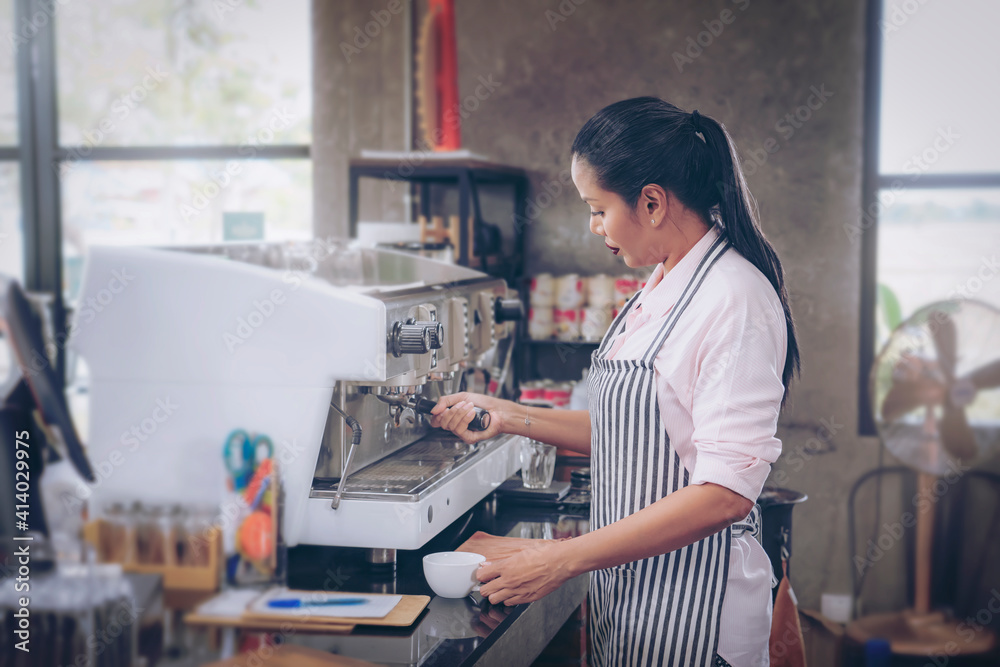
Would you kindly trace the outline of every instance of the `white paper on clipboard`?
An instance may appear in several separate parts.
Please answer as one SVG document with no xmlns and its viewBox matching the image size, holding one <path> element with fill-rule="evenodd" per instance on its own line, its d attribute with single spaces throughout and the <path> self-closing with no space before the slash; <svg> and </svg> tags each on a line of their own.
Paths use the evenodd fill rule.
<svg viewBox="0 0 1000 667">
<path fill-rule="evenodd" d="M 247 610 L 255 614 L 286 615 L 292 618 L 301 618 L 307 616 L 314 618 L 382 618 L 389 614 L 402 599 L 402 595 L 378 595 L 336 592 L 290 590 L 284 587 L 277 587 L 266 592 L 250 604 Z M 364 598 L 366 603 L 347 605 L 311 606 L 307 603 L 315 603 L 339 598 Z M 294 599 L 302 599 L 304 606 L 289 608 L 274 608 L 267 605 L 269 601 L 275 599 Z"/>
<path fill-rule="evenodd" d="M 247 589 L 234 589 L 224 591 L 200 604 L 195 611 L 195 615 L 210 617 L 237 617 L 241 616 L 253 600 L 262 594 L 261 590 Z"/>
</svg>

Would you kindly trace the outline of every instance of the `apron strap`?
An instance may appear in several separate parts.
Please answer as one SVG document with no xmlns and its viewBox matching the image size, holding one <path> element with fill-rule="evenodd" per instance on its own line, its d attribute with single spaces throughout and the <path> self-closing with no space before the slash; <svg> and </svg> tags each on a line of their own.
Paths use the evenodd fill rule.
<svg viewBox="0 0 1000 667">
<path fill-rule="evenodd" d="M 660 333 L 656 335 L 643 357 L 643 361 L 648 364 L 652 364 L 657 354 L 672 331 L 676 323 L 693 299 L 708 273 L 715 264 L 731 246 L 725 238 L 723 233 L 716 240 L 705 254 L 681 295 L 668 315 L 661 329 Z"/>
<path fill-rule="evenodd" d="M 627 313 L 638 300 L 639 292 L 636 292 L 626 303 L 615 318 L 604 337 L 601 344 L 596 352 L 596 356 L 603 356 L 607 351 L 611 344 L 624 327 L 625 319 Z"/>
</svg>

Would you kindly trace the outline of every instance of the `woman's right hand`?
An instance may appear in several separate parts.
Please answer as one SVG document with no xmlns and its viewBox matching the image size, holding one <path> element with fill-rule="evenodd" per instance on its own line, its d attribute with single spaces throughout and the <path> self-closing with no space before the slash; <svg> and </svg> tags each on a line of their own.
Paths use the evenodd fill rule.
<svg viewBox="0 0 1000 667">
<path fill-rule="evenodd" d="M 442 428 L 452 432 L 468 444 L 489 438 L 504 432 L 504 420 L 512 402 L 486 395 L 466 392 L 442 396 L 431 412 L 430 425 L 436 428 Z M 475 415 L 474 407 L 478 407 L 490 413 L 490 424 L 485 431 L 469 431 L 468 426 Z"/>
</svg>

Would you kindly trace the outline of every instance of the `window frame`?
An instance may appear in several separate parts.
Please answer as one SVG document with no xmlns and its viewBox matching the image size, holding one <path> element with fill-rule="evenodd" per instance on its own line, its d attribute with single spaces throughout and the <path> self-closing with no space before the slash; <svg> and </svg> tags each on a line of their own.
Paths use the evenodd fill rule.
<svg viewBox="0 0 1000 667">
<path fill-rule="evenodd" d="M 62 221 L 60 165 L 71 157 L 80 162 L 116 161 L 253 160 L 311 159 L 311 144 L 276 144 L 256 146 L 252 155 L 241 153 L 237 144 L 183 146 L 105 146 L 87 147 L 58 145 L 57 67 L 55 22 L 59 19 L 57 5 L 50 0 L 14 0 L 14 25 L 19 26 L 40 12 L 49 18 L 42 25 L 32 24 L 39 29 L 26 43 L 18 44 L 16 59 L 19 135 L 19 146 L 14 148 L 0 147 L 0 160 L 18 160 L 20 164 L 21 203 L 24 243 L 24 272 L 26 289 L 51 295 L 52 320 L 57 340 L 62 340 L 68 324 L 62 286 Z M 65 350 L 56 345 L 57 355 L 54 364 L 58 379 L 65 380 Z"/>
<path fill-rule="evenodd" d="M 910 175 L 899 173 L 879 173 L 879 158 L 883 40 L 881 27 L 884 0 L 868 0 L 866 11 L 866 45 L 865 62 L 862 191 L 862 216 L 857 222 L 861 231 L 860 323 L 858 389 L 858 436 L 877 436 L 877 429 L 871 409 L 869 373 L 875 360 L 878 274 L 878 195 L 880 191 L 910 180 Z M 993 172 L 945 173 L 923 173 L 919 185 L 907 188 L 913 191 L 922 190 L 968 188 L 1000 188 L 1000 171 Z"/>
</svg>

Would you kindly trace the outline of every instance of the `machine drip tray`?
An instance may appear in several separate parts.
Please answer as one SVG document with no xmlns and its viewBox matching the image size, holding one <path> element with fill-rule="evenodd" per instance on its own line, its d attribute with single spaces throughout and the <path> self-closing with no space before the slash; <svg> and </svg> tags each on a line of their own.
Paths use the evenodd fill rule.
<svg viewBox="0 0 1000 667">
<path fill-rule="evenodd" d="M 497 438 L 468 445 L 458 438 L 426 437 L 368 466 L 350 474 L 343 495 L 343 499 L 369 499 L 418 501 L 421 496 L 455 475 L 482 455 L 501 445 L 506 438 Z M 310 498 L 333 498 L 339 479 L 323 478 L 314 478 Z"/>
</svg>

